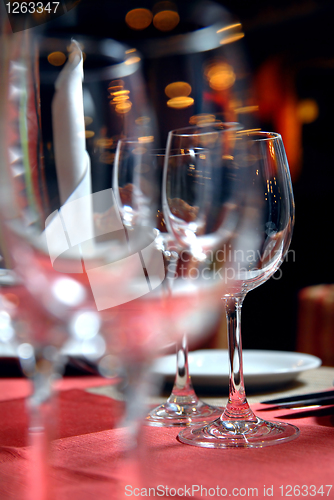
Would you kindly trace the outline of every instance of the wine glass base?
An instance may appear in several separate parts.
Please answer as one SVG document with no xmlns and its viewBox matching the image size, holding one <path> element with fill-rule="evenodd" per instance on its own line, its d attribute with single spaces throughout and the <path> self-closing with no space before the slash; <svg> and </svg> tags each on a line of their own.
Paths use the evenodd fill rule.
<svg viewBox="0 0 334 500">
<path fill-rule="evenodd" d="M 182 426 L 187 426 L 197 424 L 203 424 L 210 423 L 222 415 L 223 408 L 215 407 L 199 401 L 191 404 L 185 404 L 181 405 L 175 403 L 167 402 L 157 407 L 150 411 L 145 420 L 145 424 L 151 426 L 167 427 Z"/>
<path fill-rule="evenodd" d="M 221 448 L 242 447 L 246 448 L 267 446 L 289 441 L 295 438 L 299 435 L 299 429 L 293 425 L 281 422 L 274 422 L 266 421 L 256 417 L 255 421 L 238 421 L 228 420 L 222 421 L 220 418 L 211 423 L 204 426 L 196 426 L 182 430 L 178 436 L 179 441 L 194 446 L 210 448 Z"/>
</svg>

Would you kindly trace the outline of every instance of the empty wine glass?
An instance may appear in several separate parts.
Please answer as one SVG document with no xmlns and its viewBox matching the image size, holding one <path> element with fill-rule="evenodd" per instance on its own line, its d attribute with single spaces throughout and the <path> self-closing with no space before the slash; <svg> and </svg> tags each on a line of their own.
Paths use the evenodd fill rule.
<svg viewBox="0 0 334 500">
<path fill-rule="evenodd" d="M 237 184 L 240 197 L 238 203 L 242 213 L 237 226 L 224 246 L 213 253 L 215 262 L 226 285 L 224 296 L 227 320 L 230 377 L 228 402 L 220 418 L 204 426 L 191 426 L 181 431 L 178 436 L 180 441 L 195 446 L 216 448 L 239 447 L 261 447 L 291 440 L 298 436 L 299 432 L 295 426 L 286 423 L 265 421 L 255 415 L 247 402 L 244 385 L 241 340 L 241 309 L 246 293 L 268 280 L 280 266 L 289 247 L 294 223 L 294 202 L 288 164 L 281 136 L 273 132 L 238 131 L 232 139 L 226 134 L 219 139 L 225 152 L 221 154 L 215 142 L 211 150 L 217 162 L 210 172 L 200 170 L 199 183 L 204 174 L 216 179 L 211 192 L 198 196 L 198 190 L 174 190 L 180 184 L 174 180 L 176 175 L 182 175 L 184 149 L 175 160 L 166 162 L 164 200 L 164 212 L 168 226 L 178 240 L 186 242 L 195 254 L 212 250 L 216 243 L 215 229 L 220 208 L 236 200 L 233 191 Z M 196 220 L 190 223 L 175 209 L 180 199 L 196 207 Z M 182 145 L 185 139 L 183 131 L 169 134 L 169 150 L 177 141 Z M 185 138 L 197 147 L 204 138 L 198 134 Z M 183 169 L 183 176 L 186 180 L 198 170 L 195 164 L 192 173 L 189 165 Z M 221 227 L 225 226 L 227 213 L 231 212 L 231 205 L 223 217 L 218 219 Z M 220 204 L 208 203 L 216 191 Z M 208 234 L 204 233 L 209 228 Z"/>
<path fill-rule="evenodd" d="M 146 265 L 151 262 L 154 236 L 150 231 L 135 231 L 131 239 L 126 239 L 110 185 L 110 164 L 113 159 L 113 146 L 121 134 L 142 129 L 135 123 L 136 117 L 147 114 L 142 83 L 140 57 L 132 52 L 128 55 L 124 46 L 111 40 L 56 38 L 39 36 L 33 31 L 3 34 L 1 57 L 1 156 L 0 175 L 1 251 L 9 267 L 14 269 L 22 283 L 23 291 L 22 302 L 28 308 L 30 327 L 25 344 L 19 352 L 23 368 L 32 381 L 33 392 L 29 407 L 31 413 L 30 438 L 38 456 L 35 469 L 40 472 L 40 479 L 33 481 L 41 486 L 39 492 L 32 490 L 31 495 L 43 500 L 52 491 L 40 466 L 48 462 L 47 447 L 41 444 L 46 436 L 50 422 L 42 414 L 52 396 L 51 385 L 60 349 L 69 337 L 75 341 L 78 355 L 94 354 L 96 359 L 105 354 L 107 342 L 110 350 L 120 344 L 118 315 L 114 313 L 108 332 L 103 326 L 101 311 L 135 299 L 149 291 L 138 252 L 145 248 Z M 130 350 L 119 349 L 119 360 L 126 359 Z M 113 341 L 104 339 L 103 335 L 113 337 Z"/>
<path fill-rule="evenodd" d="M 151 149 L 152 141 L 145 142 L 141 139 L 123 139 L 118 142 L 115 159 L 113 178 L 113 187 L 123 221 L 126 227 L 130 229 L 139 220 L 144 223 L 151 220 L 159 233 L 156 239 L 157 245 L 163 250 L 166 263 L 166 277 L 165 284 L 171 289 L 179 261 L 186 257 L 182 252 L 182 248 L 173 239 L 171 234 L 167 232 L 162 211 L 162 181 L 165 149 Z M 188 359 L 188 344 L 186 333 L 177 344 L 176 351 L 176 375 L 174 385 L 170 396 L 166 402 L 150 411 L 145 420 L 146 425 L 161 426 L 180 426 L 194 423 L 211 421 L 221 414 L 221 410 L 199 400 L 193 388 L 189 372 Z M 195 153 L 197 158 L 199 153 Z"/>
<path fill-rule="evenodd" d="M 160 173 L 160 159 L 158 154 L 153 153 L 152 146 L 153 140 L 153 136 L 144 137 L 138 138 L 124 138 L 118 141 L 115 156 L 112 184 L 116 199 L 124 225 L 130 230 L 137 225 L 150 225 L 154 227 L 158 224 L 156 220 L 158 213 L 160 201 L 160 192 L 159 187 L 162 170 Z"/>
</svg>

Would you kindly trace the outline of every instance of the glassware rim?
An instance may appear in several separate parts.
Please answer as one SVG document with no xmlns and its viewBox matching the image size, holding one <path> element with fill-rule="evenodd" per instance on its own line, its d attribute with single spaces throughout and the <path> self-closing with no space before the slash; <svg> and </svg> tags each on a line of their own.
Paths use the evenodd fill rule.
<svg viewBox="0 0 334 500">
<path fill-rule="evenodd" d="M 271 141 L 273 140 L 278 141 L 282 141 L 282 137 L 280 133 L 272 131 L 268 131 L 257 129 L 252 129 L 250 130 L 241 130 L 236 132 L 237 135 L 243 135 L 251 137 L 254 136 L 258 136 L 258 138 L 254 140 L 256 141 Z"/>
<path fill-rule="evenodd" d="M 201 132 L 199 129 L 201 126 L 196 125 L 172 130 L 168 133 L 169 137 L 187 137 L 206 136 L 210 134 L 217 133 L 237 132 L 242 130 L 242 125 L 238 122 L 220 122 L 222 126 L 226 126 L 226 129 L 222 128 L 213 129 L 211 130 L 205 131 L 205 128 L 213 127 L 215 125 L 220 125 L 215 122 L 210 123 L 206 123 L 202 125 L 203 130 Z M 198 132 L 191 133 L 192 130 Z"/>
<path fill-rule="evenodd" d="M 161 157 L 165 157 L 166 155 L 166 146 L 165 148 L 161 147 L 163 148 L 154 148 L 150 149 L 147 151 L 149 155 L 150 156 Z M 132 138 L 130 139 L 120 139 L 117 143 L 117 147 L 119 148 L 118 144 L 123 143 L 134 144 L 140 146 L 145 144 L 145 142 L 138 141 L 138 139 Z M 192 150 L 199 150 L 199 152 L 201 152 L 205 149 L 201 148 L 192 148 Z M 170 151 L 177 151 L 180 149 L 176 148 L 172 150 Z"/>
</svg>

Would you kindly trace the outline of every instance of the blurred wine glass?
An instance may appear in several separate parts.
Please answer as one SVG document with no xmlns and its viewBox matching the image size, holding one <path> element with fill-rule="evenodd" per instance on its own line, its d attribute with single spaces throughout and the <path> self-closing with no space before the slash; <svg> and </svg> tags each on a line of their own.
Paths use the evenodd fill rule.
<svg viewBox="0 0 334 500">
<path fill-rule="evenodd" d="M 165 284 L 168 293 L 173 293 L 172 287 L 176 276 L 178 265 L 182 263 L 182 248 L 173 238 L 165 226 L 162 208 L 162 181 L 165 149 L 152 149 L 152 140 L 144 144 L 142 139 L 123 139 L 118 142 L 115 159 L 113 178 L 113 187 L 124 225 L 131 230 L 138 221 L 144 224 L 149 222 L 154 225 L 158 232 L 156 240 L 157 247 L 162 249 L 165 259 L 166 277 Z M 182 339 L 177 343 L 176 354 L 176 377 L 172 392 L 166 403 L 150 411 L 145 420 L 146 425 L 163 426 L 174 426 L 187 425 L 191 423 L 210 421 L 219 416 L 222 411 L 199 400 L 192 386 L 188 364 L 188 350 L 187 335 L 183 335 Z M 194 158 L 199 160 L 200 151 L 197 151 Z M 194 160 L 190 156 L 189 161 Z"/>
<path fill-rule="evenodd" d="M 255 415 L 247 402 L 244 385 L 241 340 L 241 307 L 246 294 L 269 279 L 281 265 L 290 244 L 294 222 L 294 202 L 288 164 L 281 136 L 272 132 L 238 131 L 233 141 L 233 150 L 226 154 L 216 156 L 221 165 L 220 172 L 225 176 L 225 181 L 218 184 L 222 198 L 229 199 L 232 187 L 237 178 L 243 177 L 247 182 L 239 185 L 240 202 L 238 203 L 242 212 L 238 225 L 231 235 L 222 255 L 214 253 L 226 286 L 224 297 L 228 328 L 228 342 L 230 375 L 228 403 L 220 418 L 204 426 L 193 426 L 180 432 L 179 438 L 182 442 L 196 446 L 216 448 L 239 447 L 261 447 L 291 440 L 298 436 L 299 432 L 296 427 L 285 423 L 264 421 Z M 166 192 L 164 203 L 167 224 L 177 237 L 187 242 L 198 253 L 201 249 L 205 253 L 212 249 L 215 241 L 214 232 L 206 236 L 202 231 L 202 217 L 198 217 L 191 229 L 183 216 L 175 212 L 175 197 L 185 196 L 186 192 L 181 193 L 174 190 L 174 172 L 173 165 L 166 165 Z M 217 211 L 203 199 L 197 198 L 198 214 L 205 214 L 214 229 Z M 194 134 L 192 141 L 198 145 L 198 136 Z M 178 141 L 182 140 L 182 131 L 177 133 Z M 169 138 L 169 143 L 173 142 L 173 133 Z"/>
<path fill-rule="evenodd" d="M 156 219 L 161 203 L 159 186 L 162 178 L 161 159 L 159 152 L 152 150 L 153 136 L 137 138 L 125 138 L 118 141 L 116 151 L 115 157 L 112 183 L 116 199 L 124 225 L 130 229 L 138 225 L 150 225 L 154 228 L 157 224 Z"/>
<path fill-rule="evenodd" d="M 244 44 L 245 33 L 239 20 L 223 6 L 217 3 L 200 0 L 196 2 L 178 2 L 174 7 L 170 3 L 164 12 L 154 15 L 152 29 L 148 28 L 145 40 L 136 40 L 136 32 L 133 33 L 134 45 L 143 53 L 145 74 L 147 79 L 154 112 L 154 133 L 157 147 L 165 147 L 169 131 L 185 127 L 210 123 L 215 120 L 226 122 L 241 122 L 246 129 L 257 127 L 257 107 L 252 91 L 251 76 Z M 166 17 L 170 16 L 178 19 L 175 25 L 163 31 L 161 27 L 160 15 Z"/>
<path fill-rule="evenodd" d="M 25 316 L 29 327 L 25 338 L 18 336 L 18 349 L 23 369 L 33 383 L 33 393 L 28 406 L 31 414 L 30 435 L 36 459 L 34 470 L 40 476 L 28 493 L 36 499 L 49 498 L 51 490 L 42 464 L 47 464 L 49 412 L 54 374 L 59 367 L 59 351 L 68 338 L 75 342 L 78 356 L 90 356 L 97 360 L 106 353 L 107 346 L 118 345 L 118 328 L 116 312 L 112 331 L 107 332 L 114 340 L 106 341 L 100 312 L 131 301 L 147 292 L 147 284 L 140 259 L 131 258 L 130 254 L 146 248 L 145 256 L 147 265 L 151 262 L 154 236 L 149 230 L 134 233 L 130 240 L 126 238 L 110 185 L 110 167 L 118 137 L 132 131 L 144 136 L 147 130 L 135 123 L 136 117 L 148 113 L 141 75 L 140 56 L 132 51 L 129 57 L 125 46 L 111 40 L 76 39 L 43 37 L 32 31 L 3 35 L 1 61 L 1 155 L 1 250 L 7 267 L 14 270 L 21 283 L 20 315 Z M 124 349 L 120 354 L 126 358 L 129 352 Z M 121 285 L 115 289 L 122 274 Z"/>
</svg>

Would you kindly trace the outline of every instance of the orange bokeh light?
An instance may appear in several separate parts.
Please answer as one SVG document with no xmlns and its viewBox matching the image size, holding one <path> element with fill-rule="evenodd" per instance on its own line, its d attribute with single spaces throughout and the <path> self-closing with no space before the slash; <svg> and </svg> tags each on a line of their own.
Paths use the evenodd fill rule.
<svg viewBox="0 0 334 500">
<path fill-rule="evenodd" d="M 143 8 L 136 8 L 138 9 L 133 9 L 126 14 L 125 20 L 127 24 L 131 29 L 138 30 L 142 30 L 146 28 L 151 24 L 153 16 L 150 10 Z"/>
<path fill-rule="evenodd" d="M 210 64 L 205 70 L 205 75 L 208 81 L 211 88 L 218 91 L 225 90 L 232 87 L 236 80 L 236 76 L 232 67 L 228 64 L 222 61 L 218 61 Z"/>
<path fill-rule="evenodd" d="M 60 66 L 64 64 L 66 60 L 66 56 L 63 52 L 57 51 L 49 54 L 47 57 L 49 63 L 54 66 Z"/>
<path fill-rule="evenodd" d="M 192 89 L 189 83 L 181 81 L 171 83 L 165 87 L 165 94 L 170 98 L 178 97 L 183 96 L 189 96 L 192 90 Z"/>
<path fill-rule="evenodd" d="M 179 14 L 175 11 L 170 10 L 166 10 L 164 11 L 159 12 L 154 16 L 153 21 L 153 23 L 156 28 L 161 31 L 165 32 L 170 31 L 176 27 L 179 23 L 180 19 Z"/>
</svg>

